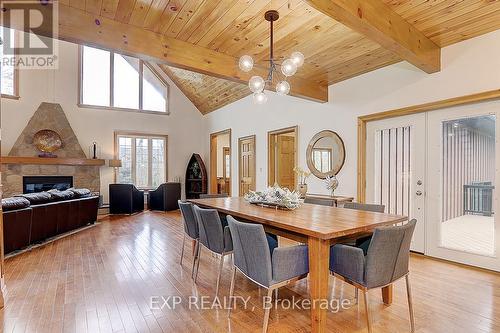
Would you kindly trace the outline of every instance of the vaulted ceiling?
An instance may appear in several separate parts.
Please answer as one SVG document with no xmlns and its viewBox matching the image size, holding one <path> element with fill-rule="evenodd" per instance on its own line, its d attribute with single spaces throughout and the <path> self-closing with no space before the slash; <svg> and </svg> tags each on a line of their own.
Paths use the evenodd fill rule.
<svg viewBox="0 0 500 333">
<path fill-rule="evenodd" d="M 278 58 L 284 58 L 297 49 L 307 58 L 291 83 L 293 95 L 323 102 L 327 100 L 327 86 L 334 83 L 404 60 L 408 61 L 429 73 L 439 70 L 439 52 L 442 47 L 495 30 L 500 29 L 500 1 L 486 0 L 371 0 L 357 1 L 335 0 L 102 0 L 60 0 L 60 25 L 59 38 L 76 42 L 108 48 L 139 56 L 162 64 L 162 68 L 204 114 L 248 95 L 245 83 L 253 73 L 241 73 L 237 66 L 237 59 L 244 54 L 251 54 L 257 62 L 259 75 L 264 73 L 269 50 L 269 25 L 263 18 L 264 12 L 270 9 L 278 9 L 280 17 L 275 26 L 275 53 Z"/>
<path fill-rule="evenodd" d="M 202 114 L 205 114 L 218 109 L 251 94 L 247 85 L 226 80 L 203 74 L 173 67 L 166 65 L 160 65 L 160 67 L 167 76 L 169 76 L 184 94 L 196 107 Z"/>
</svg>

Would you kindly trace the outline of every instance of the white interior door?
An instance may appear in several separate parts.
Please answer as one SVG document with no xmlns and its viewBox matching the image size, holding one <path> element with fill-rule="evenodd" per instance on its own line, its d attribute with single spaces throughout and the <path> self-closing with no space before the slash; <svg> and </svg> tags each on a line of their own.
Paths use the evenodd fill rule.
<svg viewBox="0 0 500 333">
<path fill-rule="evenodd" d="M 429 112 L 427 128 L 428 132 L 427 165 L 428 174 L 427 239 L 426 254 L 462 263 L 500 271 L 499 248 L 499 231 L 497 213 L 500 207 L 496 189 L 499 185 L 498 162 L 499 164 L 498 143 L 500 102 L 499 101 L 450 108 Z"/>
<path fill-rule="evenodd" d="M 425 113 L 412 115 L 369 122 L 367 126 L 366 187 L 366 203 L 385 204 L 385 211 L 389 213 L 408 216 L 417 219 L 417 224 L 412 243 L 412 250 L 423 253 L 425 249 L 425 203 L 426 183 L 425 179 L 426 119 Z"/>
</svg>

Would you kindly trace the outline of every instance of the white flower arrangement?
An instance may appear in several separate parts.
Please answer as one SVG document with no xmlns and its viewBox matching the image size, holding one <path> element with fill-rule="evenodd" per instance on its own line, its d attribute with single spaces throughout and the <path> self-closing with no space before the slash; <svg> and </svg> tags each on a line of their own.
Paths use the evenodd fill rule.
<svg viewBox="0 0 500 333">
<path fill-rule="evenodd" d="M 305 185 L 306 183 L 307 178 L 311 175 L 311 172 L 305 170 L 300 167 L 296 167 L 295 166 L 294 171 L 299 177 L 299 184 L 301 184 Z"/>
<path fill-rule="evenodd" d="M 265 206 L 271 206 L 279 208 L 283 208 L 291 210 L 298 208 L 302 204 L 302 200 L 300 198 L 300 193 L 295 191 L 291 191 L 286 188 L 282 188 L 277 185 L 271 187 L 267 187 L 264 191 L 251 191 L 244 196 L 245 200 L 252 204 L 257 204 Z"/>
</svg>

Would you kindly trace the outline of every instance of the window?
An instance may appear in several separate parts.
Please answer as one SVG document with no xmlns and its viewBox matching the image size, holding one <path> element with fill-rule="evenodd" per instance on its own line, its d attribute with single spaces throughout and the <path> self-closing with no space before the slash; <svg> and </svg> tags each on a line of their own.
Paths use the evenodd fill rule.
<svg viewBox="0 0 500 333">
<path fill-rule="evenodd" d="M 313 159 L 315 168 L 321 172 L 326 173 L 331 172 L 332 151 L 331 149 L 325 148 L 314 148 L 313 151 Z"/>
<path fill-rule="evenodd" d="M 16 56 L 8 54 L 4 54 L 3 42 L 15 43 L 15 31 L 12 29 L 0 27 L 0 37 L 2 42 L 0 46 L 0 57 L 1 61 L 0 65 L 1 69 L 0 84 L 2 97 L 18 97 L 18 75 L 16 67 L 15 69 L 13 58 Z M 11 49 L 14 49 L 13 44 Z M 7 34 L 9 38 L 6 39 Z"/>
<path fill-rule="evenodd" d="M 167 136 L 158 136 L 142 134 L 115 133 L 115 139 L 116 153 L 117 159 L 121 160 L 122 164 L 117 173 L 117 183 L 131 183 L 135 185 L 139 188 L 155 188 L 166 181 L 167 167 Z"/>
<path fill-rule="evenodd" d="M 148 64 L 141 60 L 133 57 L 86 46 L 81 46 L 80 51 L 80 105 L 88 107 L 101 107 L 152 112 L 157 112 L 168 114 L 168 85 Z"/>
</svg>

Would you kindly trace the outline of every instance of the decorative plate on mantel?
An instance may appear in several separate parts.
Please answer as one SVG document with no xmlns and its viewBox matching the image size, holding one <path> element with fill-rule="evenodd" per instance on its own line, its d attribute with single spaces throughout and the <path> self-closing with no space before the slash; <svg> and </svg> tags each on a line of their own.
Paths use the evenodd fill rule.
<svg viewBox="0 0 500 333">
<path fill-rule="evenodd" d="M 56 151 L 61 148 L 63 145 L 62 139 L 58 133 L 52 130 L 46 129 L 41 130 L 34 134 L 33 139 L 33 143 L 38 150 L 42 152 L 38 157 L 58 157 L 52 153 Z"/>
</svg>

